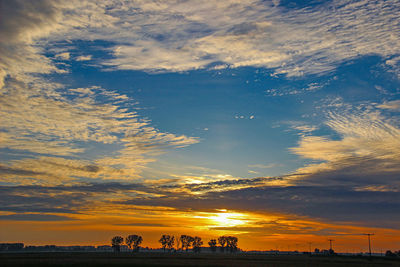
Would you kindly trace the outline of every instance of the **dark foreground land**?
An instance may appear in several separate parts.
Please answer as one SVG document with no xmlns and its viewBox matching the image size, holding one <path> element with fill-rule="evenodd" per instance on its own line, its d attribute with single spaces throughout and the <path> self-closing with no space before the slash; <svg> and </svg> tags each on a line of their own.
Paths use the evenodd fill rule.
<svg viewBox="0 0 400 267">
<path fill-rule="evenodd" d="M 234 255 L 224 254 L 190 254 L 180 253 L 176 254 L 156 253 L 140 253 L 136 254 L 128 253 L 91 253 L 77 252 L 73 253 L 67 252 L 51 252 L 47 253 L 0 253 L 0 266 L 59 266 L 165 266 L 238 266 L 242 267 L 249 266 L 325 266 L 400 266 L 400 260 L 395 258 L 393 259 L 385 257 L 374 257 L 328 256 L 290 255 L 260 255 L 238 254 Z"/>
</svg>

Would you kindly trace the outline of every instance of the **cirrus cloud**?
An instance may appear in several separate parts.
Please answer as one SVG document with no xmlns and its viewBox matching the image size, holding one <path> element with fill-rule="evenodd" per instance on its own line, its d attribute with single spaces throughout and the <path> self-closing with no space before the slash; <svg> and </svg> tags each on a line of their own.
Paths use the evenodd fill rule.
<svg viewBox="0 0 400 267">
<path fill-rule="evenodd" d="M 331 128 L 338 136 L 334 139 L 327 136 L 307 135 L 302 135 L 297 147 L 290 148 L 293 152 L 305 158 L 313 160 L 315 162 L 296 170 L 300 174 L 303 180 L 298 183 L 307 182 L 319 184 L 347 184 L 355 187 L 360 186 L 364 188 L 389 185 L 394 186 L 398 185 L 398 176 L 400 172 L 400 133 L 399 122 L 396 117 L 389 117 L 371 106 L 367 106 L 361 109 L 353 109 L 340 112 L 327 112 L 328 120 L 324 123 Z"/>
</svg>

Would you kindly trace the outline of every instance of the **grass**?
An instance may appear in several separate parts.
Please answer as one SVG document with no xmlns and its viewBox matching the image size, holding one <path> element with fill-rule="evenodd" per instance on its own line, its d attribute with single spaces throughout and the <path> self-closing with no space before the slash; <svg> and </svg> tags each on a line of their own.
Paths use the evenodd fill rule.
<svg viewBox="0 0 400 267">
<path fill-rule="evenodd" d="M 64 252 L 51 252 L 47 253 L 0 253 L 0 266 L 25 266 L 29 267 L 34 266 L 106 266 L 236 266 L 240 267 L 253 266 L 269 266 L 273 267 L 290 266 L 382 266 L 400 266 L 400 260 L 395 258 L 372 257 L 330 256 L 287 255 L 261 255 L 239 254 L 191 254 L 180 253 L 176 254 L 160 253 L 106 253 Z"/>
</svg>

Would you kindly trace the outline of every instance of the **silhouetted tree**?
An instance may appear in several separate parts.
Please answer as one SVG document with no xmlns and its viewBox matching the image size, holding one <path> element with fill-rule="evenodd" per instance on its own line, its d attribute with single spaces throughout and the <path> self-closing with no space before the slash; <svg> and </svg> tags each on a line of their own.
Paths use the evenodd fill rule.
<svg viewBox="0 0 400 267">
<path fill-rule="evenodd" d="M 176 237 L 175 236 L 176 244 L 176 250 L 179 250 L 181 245 L 181 241 L 180 238 Z"/>
<path fill-rule="evenodd" d="M 169 250 L 173 249 L 174 244 L 175 240 L 175 237 L 174 236 L 170 236 L 170 237 L 167 242 L 167 247 Z"/>
<path fill-rule="evenodd" d="M 221 251 L 224 252 L 225 248 L 225 246 L 227 243 L 227 237 L 223 236 L 222 236 L 218 238 L 218 243 L 219 243 L 221 247 Z"/>
<path fill-rule="evenodd" d="M 228 236 L 227 238 L 226 236 L 227 246 L 227 247 L 231 253 L 236 252 L 238 248 L 237 247 L 238 238 L 233 236 Z"/>
<path fill-rule="evenodd" d="M 189 236 L 187 237 L 188 241 L 187 243 L 188 247 L 187 248 L 193 247 L 194 238 L 192 236 Z"/>
<path fill-rule="evenodd" d="M 203 242 L 200 237 L 196 236 L 193 239 L 193 251 L 197 253 L 200 252 L 201 248 L 201 247 L 203 244 Z"/>
<path fill-rule="evenodd" d="M 192 244 L 194 240 L 194 238 L 190 236 L 186 235 L 182 235 L 181 234 L 180 239 L 182 245 L 182 249 L 184 249 L 185 248 L 187 252 L 188 249 Z"/>
<path fill-rule="evenodd" d="M 211 239 L 208 243 L 211 250 L 211 251 L 215 252 L 217 247 L 217 241 L 215 239 Z"/>
<path fill-rule="evenodd" d="M 164 251 L 165 251 L 165 247 L 166 248 L 169 236 L 170 235 L 166 236 L 168 235 L 162 235 L 162 236 L 159 240 L 159 241 L 161 244 Z"/>
<path fill-rule="evenodd" d="M 386 257 L 394 257 L 397 255 L 390 250 L 387 250 L 385 254 Z"/>
<path fill-rule="evenodd" d="M 141 244 L 143 240 L 143 238 L 139 235 L 128 235 L 130 236 L 126 237 L 125 241 L 128 246 L 128 247 L 134 251 L 138 251 L 140 243 Z"/>
<path fill-rule="evenodd" d="M 186 242 L 186 235 L 181 235 L 179 239 L 181 244 L 181 249 L 183 250 L 185 248 Z"/>
<path fill-rule="evenodd" d="M 120 247 L 123 242 L 123 238 L 120 236 L 116 236 L 112 238 L 111 243 L 112 241 L 112 246 L 115 252 L 120 252 Z"/>
<path fill-rule="evenodd" d="M 174 243 L 174 236 L 166 235 L 162 235 L 162 236 L 159 241 L 162 245 L 162 247 L 164 250 L 164 252 L 166 248 L 170 249 L 170 251 L 173 247 Z"/>
</svg>

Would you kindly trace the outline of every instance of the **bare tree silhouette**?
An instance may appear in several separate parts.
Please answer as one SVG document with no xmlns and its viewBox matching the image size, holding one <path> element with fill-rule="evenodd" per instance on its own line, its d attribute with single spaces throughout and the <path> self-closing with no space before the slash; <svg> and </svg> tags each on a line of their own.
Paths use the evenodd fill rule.
<svg viewBox="0 0 400 267">
<path fill-rule="evenodd" d="M 167 247 L 170 251 L 173 248 L 175 239 L 174 236 L 166 235 L 162 235 L 162 236 L 159 241 L 161 244 L 164 251 Z"/>
<path fill-rule="evenodd" d="M 113 248 L 115 252 L 120 252 L 120 247 L 123 242 L 123 238 L 120 236 L 114 236 L 111 241 L 112 245 Z"/>
<path fill-rule="evenodd" d="M 218 243 L 219 243 L 221 247 L 221 250 L 223 253 L 225 249 L 225 245 L 227 244 L 227 238 L 224 236 L 222 236 L 218 238 Z"/>
<path fill-rule="evenodd" d="M 196 236 L 193 239 L 193 251 L 197 253 L 200 252 L 201 248 L 201 247 L 203 244 L 203 242 L 200 237 Z"/>
<path fill-rule="evenodd" d="M 126 237 L 125 241 L 129 248 L 133 250 L 131 251 L 138 251 L 140 243 L 141 244 L 143 240 L 143 238 L 139 235 L 128 235 L 130 236 Z"/>
<path fill-rule="evenodd" d="M 237 246 L 238 238 L 233 236 L 228 236 L 227 238 L 226 236 L 227 243 L 227 247 L 231 253 L 236 252 L 237 250 Z"/>
<path fill-rule="evenodd" d="M 181 235 L 180 238 L 180 240 L 182 244 L 182 250 L 185 249 L 186 249 L 187 252 L 189 248 L 192 244 L 194 240 L 194 238 L 190 236 L 186 235 Z"/>
<path fill-rule="evenodd" d="M 233 236 L 222 236 L 218 238 L 218 242 L 221 246 L 221 251 L 224 252 L 226 247 L 231 253 L 236 252 L 238 248 L 237 247 L 238 238 Z"/>
<path fill-rule="evenodd" d="M 175 237 L 174 236 L 170 236 L 170 237 L 167 242 L 167 248 L 170 250 L 172 250 L 174 245 L 175 239 Z"/>
<path fill-rule="evenodd" d="M 215 239 L 211 239 L 208 243 L 209 247 L 210 247 L 211 251 L 215 252 L 217 247 L 217 241 Z"/>
<path fill-rule="evenodd" d="M 176 236 L 175 238 L 176 242 L 176 250 L 179 250 L 181 245 L 181 239 Z"/>
<path fill-rule="evenodd" d="M 181 249 L 184 250 L 186 246 L 185 247 L 186 243 L 186 237 L 188 236 L 184 235 L 181 235 L 179 239 L 181 244 Z"/>
<path fill-rule="evenodd" d="M 165 251 L 165 247 L 166 248 L 169 237 L 169 234 L 167 238 L 167 235 L 162 235 L 162 236 L 159 240 L 159 241 L 161 244 L 164 251 Z"/>
</svg>

